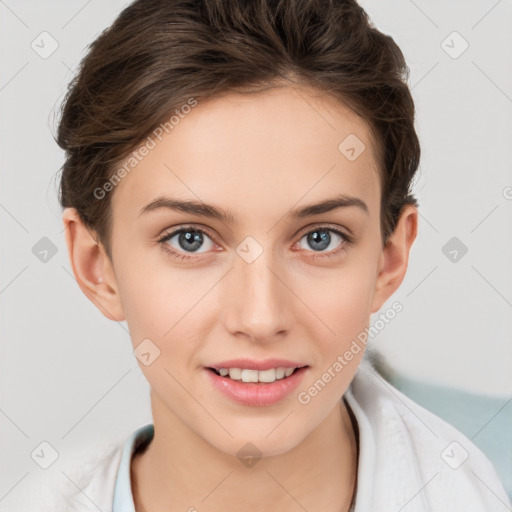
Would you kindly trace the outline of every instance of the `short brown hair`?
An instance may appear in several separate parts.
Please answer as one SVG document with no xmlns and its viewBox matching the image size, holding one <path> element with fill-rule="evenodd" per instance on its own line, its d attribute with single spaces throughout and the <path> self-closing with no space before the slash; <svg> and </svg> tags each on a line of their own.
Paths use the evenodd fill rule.
<svg viewBox="0 0 512 512">
<path fill-rule="evenodd" d="M 419 205 L 410 190 L 420 157 L 420 145 L 414 126 L 415 107 L 407 82 L 409 71 L 402 52 L 391 37 L 377 30 L 362 7 L 354 0 L 136 0 L 123 10 L 114 22 L 91 45 L 68 89 L 63 105 L 56 142 L 66 151 L 60 185 L 60 202 L 62 207 L 75 207 L 84 225 L 95 231 L 111 259 L 111 193 L 101 200 L 95 199 L 94 191 L 111 178 L 117 167 L 143 140 L 175 110 L 192 98 L 198 100 L 238 92 L 253 92 L 269 89 L 284 81 L 306 85 L 330 94 L 349 107 L 366 121 L 375 140 L 381 181 L 381 229 L 383 245 L 394 230 L 403 206 L 407 204 Z"/>
</svg>

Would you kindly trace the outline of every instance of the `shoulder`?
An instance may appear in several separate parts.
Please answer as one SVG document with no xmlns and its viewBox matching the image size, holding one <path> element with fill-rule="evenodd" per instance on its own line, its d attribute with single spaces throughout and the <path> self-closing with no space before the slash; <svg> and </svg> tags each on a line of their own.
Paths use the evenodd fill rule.
<svg viewBox="0 0 512 512">
<path fill-rule="evenodd" d="M 93 442 L 80 448 L 75 448 L 60 455 L 56 462 L 49 468 L 34 475 L 29 486 L 29 491 L 17 505 L 16 512 L 82 512 L 94 510 L 101 510 L 105 512 L 111 510 L 116 477 L 122 453 L 123 442 Z"/>
<path fill-rule="evenodd" d="M 358 475 L 372 497 L 372 506 L 404 506 L 410 501 L 410 510 L 445 510 L 470 512 L 501 511 L 509 510 L 510 503 L 494 467 L 484 454 L 463 434 L 446 422 L 410 399 L 382 378 L 368 361 L 363 361 L 345 396 L 356 417 L 360 433 L 360 471 Z"/>
</svg>

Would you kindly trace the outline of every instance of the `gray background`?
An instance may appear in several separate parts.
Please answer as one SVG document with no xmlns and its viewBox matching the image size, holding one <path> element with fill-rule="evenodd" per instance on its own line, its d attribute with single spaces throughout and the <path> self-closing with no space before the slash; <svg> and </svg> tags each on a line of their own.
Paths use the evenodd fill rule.
<svg viewBox="0 0 512 512">
<path fill-rule="evenodd" d="M 56 131 L 56 110 L 84 50 L 128 2 L 116 1 L 0 1 L 1 66 L 0 70 L 1 156 L 0 218 L 2 233 L 0 276 L 1 339 L 0 350 L 0 416 L 1 440 L 0 507 L 8 508 L 41 470 L 30 454 L 45 440 L 60 453 L 93 441 L 123 439 L 138 427 L 151 421 L 147 384 L 132 352 L 126 324 L 108 321 L 83 294 L 76 283 L 69 264 L 57 196 L 56 174 L 64 159 L 52 136 Z M 380 30 L 391 35 L 404 52 L 411 71 L 410 83 L 417 108 L 417 128 L 422 146 L 422 162 L 414 190 L 420 202 L 419 234 L 412 251 L 405 281 L 381 311 L 398 299 L 405 309 L 371 341 L 372 348 L 383 354 L 391 365 L 403 375 L 507 399 L 512 395 L 512 170 L 512 0 L 449 1 L 367 0 L 361 2 Z M 49 244 L 48 237 L 56 252 L 42 262 L 38 249 Z M 45 59 L 30 46 L 39 44 L 39 52 L 51 50 L 52 38 L 59 47 Z M 458 249 L 457 261 L 448 252 Z M 468 252 L 461 256 L 462 243 Z"/>
</svg>

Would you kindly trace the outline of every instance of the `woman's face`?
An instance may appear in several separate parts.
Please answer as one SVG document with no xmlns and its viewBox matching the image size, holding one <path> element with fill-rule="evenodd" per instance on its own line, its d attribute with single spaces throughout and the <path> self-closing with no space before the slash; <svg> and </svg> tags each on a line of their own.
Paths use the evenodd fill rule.
<svg viewBox="0 0 512 512">
<path fill-rule="evenodd" d="M 197 104 L 167 132 L 114 189 L 112 199 L 113 216 L 112 259 L 121 305 L 141 368 L 151 387 L 154 422 L 179 422 L 213 446 L 233 455 L 249 440 L 265 455 L 284 453 L 303 441 L 332 411 L 353 378 L 363 354 L 362 349 L 309 401 L 304 394 L 342 356 L 369 323 L 371 312 L 379 309 L 374 291 L 381 264 L 380 187 L 373 145 L 366 125 L 352 111 L 332 99 L 306 89 L 280 88 L 258 95 L 230 95 Z M 240 357 L 247 361 L 227 366 L 251 368 L 251 362 L 269 362 L 271 367 L 306 366 L 298 373 L 273 383 L 244 383 L 214 374 L 209 368 Z M 306 207 L 342 198 L 358 198 L 353 204 L 321 212 L 322 208 L 295 215 Z M 147 207 L 157 199 L 200 204 L 199 208 Z M 276 378 L 271 370 L 259 377 Z M 269 359 L 284 359 L 290 363 L 273 362 Z"/>
</svg>

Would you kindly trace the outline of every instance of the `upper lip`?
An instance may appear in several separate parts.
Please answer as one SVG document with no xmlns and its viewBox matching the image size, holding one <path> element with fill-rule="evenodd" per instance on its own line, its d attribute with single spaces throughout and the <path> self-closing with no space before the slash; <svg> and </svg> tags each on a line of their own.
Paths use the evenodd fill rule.
<svg viewBox="0 0 512 512">
<path fill-rule="evenodd" d="M 261 361 L 258 361 L 245 358 L 240 358 L 238 359 L 234 359 L 223 361 L 209 366 L 207 367 L 217 369 L 224 368 L 235 368 L 248 369 L 262 371 L 274 368 L 282 367 L 287 368 L 294 368 L 308 366 L 307 364 L 295 361 L 274 358 Z"/>
</svg>

